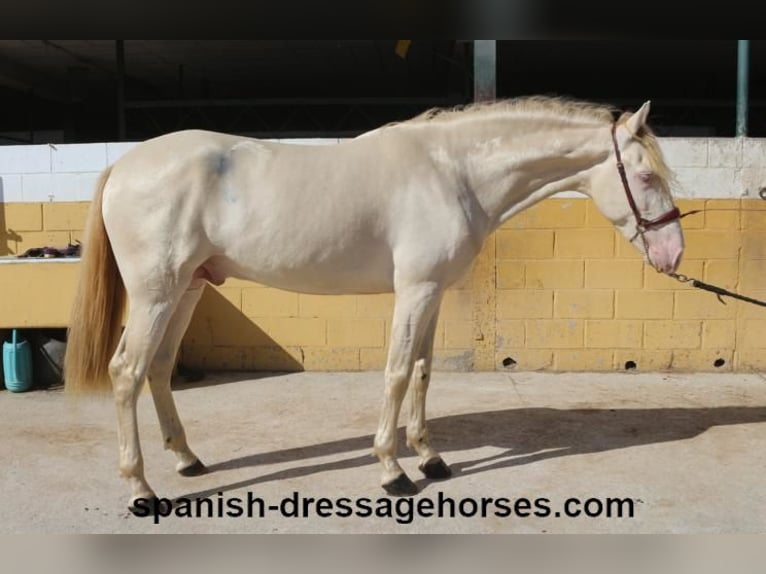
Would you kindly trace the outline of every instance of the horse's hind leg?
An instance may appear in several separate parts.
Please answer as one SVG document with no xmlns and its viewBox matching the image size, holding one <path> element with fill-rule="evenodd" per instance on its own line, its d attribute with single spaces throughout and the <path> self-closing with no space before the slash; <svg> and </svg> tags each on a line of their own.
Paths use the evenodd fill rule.
<svg viewBox="0 0 766 574">
<path fill-rule="evenodd" d="M 434 338 L 438 317 L 438 308 L 429 323 L 418 353 L 410 383 L 411 403 L 410 415 L 407 427 L 407 444 L 418 453 L 420 461 L 419 468 L 429 479 L 443 479 L 451 476 L 451 470 L 444 462 L 440 455 L 430 444 L 430 439 L 426 424 L 426 397 L 430 381 Z"/>
<path fill-rule="evenodd" d="M 188 446 L 185 434 L 171 391 L 171 379 L 179 346 L 204 288 L 204 281 L 196 280 L 193 284 L 185 291 L 171 319 L 161 344 L 158 349 L 148 371 L 148 378 L 162 433 L 164 447 L 173 451 L 178 461 L 175 469 L 185 477 L 204 473 L 206 468 Z"/>
<path fill-rule="evenodd" d="M 149 290 L 137 295 L 129 291 L 130 311 L 126 326 L 115 353 L 110 362 L 109 368 L 115 398 L 118 422 L 119 464 L 121 473 L 129 482 L 131 489 L 131 509 L 137 498 L 153 498 L 154 493 L 145 478 L 138 431 L 136 407 L 138 396 L 146 377 L 150 365 L 163 338 L 168 324 L 180 297 L 180 292 L 168 293 L 155 290 Z"/>
<path fill-rule="evenodd" d="M 436 313 L 441 297 L 441 288 L 433 283 L 425 283 L 397 288 L 389 351 L 385 374 L 385 389 L 384 402 L 374 443 L 374 449 L 383 467 L 381 482 L 383 487 L 389 494 L 400 495 L 411 495 L 417 492 L 417 486 L 407 477 L 396 458 L 397 441 L 396 436 L 397 423 L 402 403 L 422 340 L 426 334 L 430 320 Z"/>
</svg>

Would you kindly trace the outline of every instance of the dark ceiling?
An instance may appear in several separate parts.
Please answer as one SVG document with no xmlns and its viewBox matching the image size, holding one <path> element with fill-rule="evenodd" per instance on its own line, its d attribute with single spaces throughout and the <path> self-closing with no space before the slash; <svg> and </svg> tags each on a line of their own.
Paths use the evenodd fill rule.
<svg viewBox="0 0 766 574">
<path fill-rule="evenodd" d="M 369 94 L 371 87 L 379 96 L 426 94 L 440 88 L 445 91 L 449 86 L 439 84 L 459 62 L 454 60 L 461 44 L 449 41 L 413 43 L 403 59 L 395 53 L 396 41 L 188 41 L 126 40 L 123 45 L 129 96 L 163 98 L 195 98 L 288 97 L 303 93 L 313 96 L 337 95 L 339 88 L 350 97 Z M 0 45 L 0 83 L 32 90 L 47 98 L 66 100 L 71 96 L 67 88 L 73 82 L 72 69 L 82 69 L 85 75 L 75 79 L 85 89 L 100 91 L 110 88 L 109 78 L 117 74 L 116 40 L 1 40 Z"/>
<path fill-rule="evenodd" d="M 165 41 L 123 40 L 127 139 L 140 139 L 155 131 L 168 131 L 192 126 L 231 131 L 266 133 L 351 133 L 368 129 L 393 118 L 401 119 L 428 107 L 461 103 L 471 98 L 469 43 L 448 41 L 413 42 L 402 58 L 396 51 L 397 41 Z M 34 124 L 34 129 L 57 116 L 69 116 L 68 138 L 106 138 L 85 116 L 94 118 L 116 113 L 119 76 L 117 41 L 32 40 L 20 41 L 0 41 L 0 86 L 6 87 L 5 96 L 33 109 L 7 119 L 0 131 L 26 129 L 25 122 Z M 117 125 L 113 118 L 106 133 Z"/>
<path fill-rule="evenodd" d="M 265 136 L 353 135 L 389 121 L 406 118 L 430 107 L 466 103 L 472 101 L 472 43 L 465 41 L 412 41 L 407 51 L 397 54 L 397 41 L 188 41 L 126 40 L 121 42 L 125 73 L 121 74 L 118 40 L 1 40 L 0 53 L 0 132 L 9 141 L 35 141 L 37 132 L 66 141 L 137 140 L 180 128 L 195 127 Z M 603 41 L 499 41 L 497 47 L 497 92 L 499 97 L 538 93 L 568 95 L 632 108 L 645 99 L 653 99 L 656 120 L 667 132 L 732 136 L 736 77 L 736 41 Z M 766 42 L 751 41 L 751 95 L 753 134 L 766 132 L 762 114 L 766 97 Z"/>
</svg>

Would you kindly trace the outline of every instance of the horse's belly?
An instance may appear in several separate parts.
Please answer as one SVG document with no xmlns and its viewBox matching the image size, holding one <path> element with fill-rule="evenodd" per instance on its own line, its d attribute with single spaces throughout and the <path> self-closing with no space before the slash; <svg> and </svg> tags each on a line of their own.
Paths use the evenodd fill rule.
<svg viewBox="0 0 766 574">
<path fill-rule="evenodd" d="M 322 261 L 303 261 L 295 265 L 284 264 L 275 266 L 269 258 L 255 256 L 234 258 L 217 256 L 207 261 L 204 268 L 220 283 L 228 276 L 252 281 L 273 287 L 292 291 L 317 294 L 348 294 L 381 293 L 393 291 L 393 263 L 382 258 L 369 258 L 365 260 L 353 259 L 345 261 L 330 259 Z"/>
</svg>

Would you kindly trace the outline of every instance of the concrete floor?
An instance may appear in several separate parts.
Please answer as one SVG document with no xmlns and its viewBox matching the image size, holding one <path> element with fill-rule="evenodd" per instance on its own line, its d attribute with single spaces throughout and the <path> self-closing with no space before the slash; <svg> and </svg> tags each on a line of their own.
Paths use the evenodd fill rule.
<svg viewBox="0 0 766 574">
<path fill-rule="evenodd" d="M 766 379 L 757 374 L 627 374 L 435 373 L 428 401 L 432 440 L 454 471 L 447 481 L 427 481 L 417 470 L 417 459 L 401 444 L 401 464 L 423 491 L 411 499 L 387 498 L 379 485 L 378 461 L 370 454 L 382 393 L 381 373 L 303 373 L 288 374 L 212 373 L 200 384 L 178 384 L 174 393 L 192 447 L 212 471 L 200 477 L 185 478 L 174 473 L 174 456 L 164 451 L 151 399 L 145 392 L 140 399 L 139 416 L 147 479 L 161 497 L 195 499 L 206 495 L 214 507 L 251 496 L 292 513 L 294 497 L 326 499 L 322 512 L 342 498 L 365 514 L 367 508 L 394 516 L 319 516 L 313 502 L 310 516 L 290 517 L 268 510 L 265 517 L 197 517 L 137 518 L 126 511 L 129 490 L 117 471 L 116 422 L 111 401 L 71 400 L 58 390 L 16 394 L 0 391 L 0 532 L 59 533 L 306 532 L 419 532 L 754 533 L 766 530 Z M 564 504 L 569 497 L 630 499 L 634 517 L 564 517 Z M 484 500 L 488 516 L 438 517 L 435 509 L 476 512 Z M 409 519 L 413 504 L 434 515 Z"/>
</svg>

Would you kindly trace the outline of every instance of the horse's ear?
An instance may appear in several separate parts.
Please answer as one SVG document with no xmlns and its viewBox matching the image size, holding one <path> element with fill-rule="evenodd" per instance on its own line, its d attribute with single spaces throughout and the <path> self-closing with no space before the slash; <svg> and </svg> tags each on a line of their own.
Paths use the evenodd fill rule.
<svg viewBox="0 0 766 574">
<path fill-rule="evenodd" d="M 646 121 L 650 110 L 650 101 L 646 101 L 637 112 L 636 112 L 627 120 L 626 125 L 630 131 L 634 134 L 639 132 L 640 128 L 646 125 Z"/>
<path fill-rule="evenodd" d="M 650 109 L 650 101 L 647 101 L 622 124 L 618 126 L 617 134 L 618 136 L 618 142 L 620 146 L 624 145 L 639 132 L 646 122 Z"/>
</svg>

